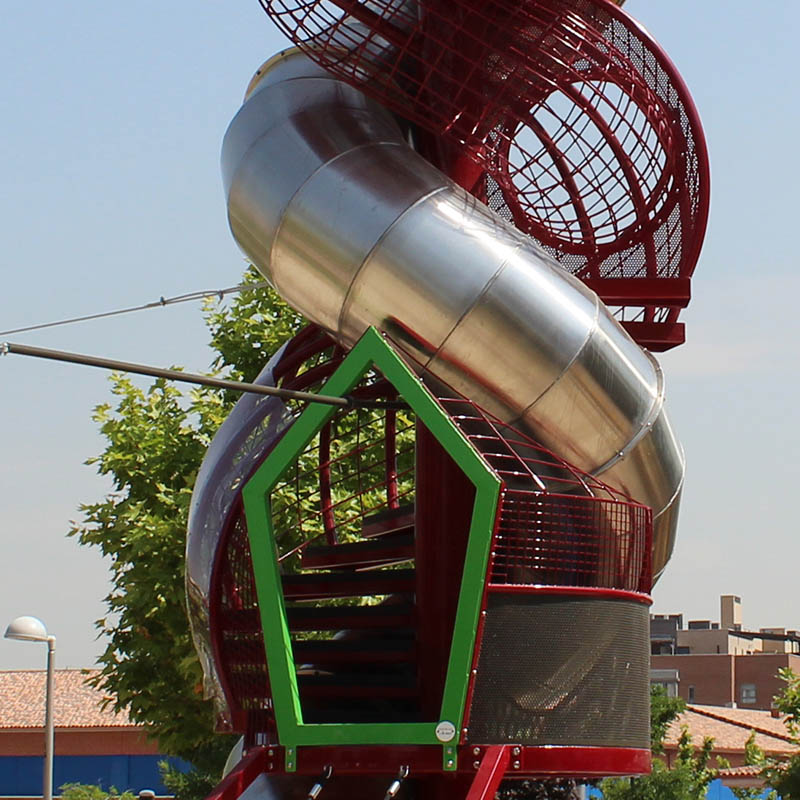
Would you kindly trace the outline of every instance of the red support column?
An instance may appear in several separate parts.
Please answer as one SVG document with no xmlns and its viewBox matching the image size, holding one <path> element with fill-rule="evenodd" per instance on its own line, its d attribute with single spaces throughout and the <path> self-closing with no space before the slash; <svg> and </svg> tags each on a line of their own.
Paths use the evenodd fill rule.
<svg viewBox="0 0 800 800">
<path fill-rule="evenodd" d="M 478 770 L 465 800 L 492 800 L 506 772 L 510 758 L 511 745 L 495 745 L 487 747 Z"/>
</svg>

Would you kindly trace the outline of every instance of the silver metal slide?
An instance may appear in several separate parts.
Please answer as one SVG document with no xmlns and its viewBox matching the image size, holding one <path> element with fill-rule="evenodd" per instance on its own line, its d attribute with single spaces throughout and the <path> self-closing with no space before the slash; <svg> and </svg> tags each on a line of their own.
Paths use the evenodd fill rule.
<svg viewBox="0 0 800 800">
<path fill-rule="evenodd" d="M 518 426 L 563 458 L 654 509 L 654 576 L 661 573 L 672 551 L 685 463 L 665 410 L 663 377 L 657 362 L 627 335 L 596 295 L 544 253 L 531 239 L 498 217 L 415 152 L 394 115 L 293 50 L 278 55 L 259 70 L 224 140 L 222 161 L 231 230 L 243 251 L 290 304 L 334 335 L 344 346 L 351 346 L 370 324 L 389 334 L 427 370 L 508 423 Z"/>
</svg>

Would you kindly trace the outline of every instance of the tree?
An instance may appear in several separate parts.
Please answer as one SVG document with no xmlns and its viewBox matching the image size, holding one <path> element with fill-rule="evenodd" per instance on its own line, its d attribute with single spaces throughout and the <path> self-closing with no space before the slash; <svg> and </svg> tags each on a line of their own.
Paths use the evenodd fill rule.
<svg viewBox="0 0 800 800">
<path fill-rule="evenodd" d="M 600 787 L 605 800 L 701 800 L 705 797 L 708 786 L 716 776 L 716 771 L 708 766 L 714 740 L 706 738 L 697 752 L 687 728 L 683 727 L 678 743 L 678 751 L 675 764 L 670 770 L 658 756 L 654 757 L 651 775 L 634 778 L 617 778 L 602 780 Z M 674 721 L 686 706 L 680 698 L 668 698 L 664 687 L 654 686 L 651 690 L 651 746 L 654 756 L 663 755 L 663 741 L 670 723 Z"/>
<path fill-rule="evenodd" d="M 75 783 L 68 783 L 60 786 L 60 792 L 61 800 L 136 800 L 136 796 L 132 792 L 127 790 L 121 793 L 113 786 L 107 791 L 96 785 L 90 785 Z"/>
<path fill-rule="evenodd" d="M 198 773 L 183 782 L 174 775 L 167 777 L 184 797 L 201 795 L 218 780 L 233 737 L 215 736 L 213 706 L 202 698 L 202 673 L 189 633 L 184 594 L 184 549 L 188 509 L 194 481 L 209 442 L 237 399 L 236 394 L 202 387 L 185 393 L 160 378 L 143 390 L 122 374 L 111 376 L 111 391 L 117 401 L 98 405 L 93 413 L 108 444 L 102 454 L 87 461 L 113 480 L 113 492 L 99 502 L 81 505 L 82 521 L 73 524 L 70 533 L 83 545 L 98 547 L 111 561 L 111 591 L 105 599 L 108 615 L 95 623 L 106 643 L 94 685 L 108 692 L 115 709 L 127 709 L 133 721 L 143 724 L 165 754 L 180 757 L 192 763 Z M 303 320 L 269 289 L 239 293 L 229 307 L 210 303 L 205 310 L 213 347 L 218 354 L 211 365 L 214 373 L 245 381 L 253 380 L 270 355 L 301 326 Z M 245 282 L 254 283 L 260 279 L 252 268 L 245 276 Z"/>
<path fill-rule="evenodd" d="M 784 686 L 774 699 L 775 707 L 785 716 L 785 724 L 793 743 L 799 750 L 787 759 L 763 758 L 762 774 L 768 786 L 772 787 L 783 800 L 800 800 L 800 677 L 789 668 L 779 669 L 779 676 L 784 682 Z"/>
</svg>

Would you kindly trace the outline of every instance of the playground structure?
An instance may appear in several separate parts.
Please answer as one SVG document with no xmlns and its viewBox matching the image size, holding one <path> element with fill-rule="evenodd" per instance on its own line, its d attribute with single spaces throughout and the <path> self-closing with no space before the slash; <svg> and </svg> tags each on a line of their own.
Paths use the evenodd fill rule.
<svg viewBox="0 0 800 800">
<path fill-rule="evenodd" d="M 490 798 L 502 777 L 635 775 L 649 770 L 648 591 L 672 553 L 684 460 L 665 411 L 662 373 L 648 350 L 665 350 L 684 341 L 679 315 L 701 247 L 708 207 L 708 168 L 702 132 L 691 100 L 673 65 L 642 29 L 609 0 L 262 0 L 266 11 L 298 46 L 269 60 L 256 74 L 222 147 L 230 226 L 239 245 L 285 299 L 313 323 L 274 355 L 257 382 L 349 399 L 336 407 L 249 396 L 240 400 L 209 449 L 195 489 L 187 550 L 187 588 L 194 635 L 223 729 L 242 733 L 246 755 L 214 794 L 221 798 L 363 797 Z"/>
</svg>

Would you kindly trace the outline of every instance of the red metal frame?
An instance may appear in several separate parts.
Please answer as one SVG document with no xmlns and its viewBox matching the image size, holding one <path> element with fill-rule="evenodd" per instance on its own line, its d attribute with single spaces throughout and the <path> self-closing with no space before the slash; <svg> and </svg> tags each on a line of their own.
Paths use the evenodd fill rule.
<svg viewBox="0 0 800 800">
<path fill-rule="evenodd" d="M 473 782 L 465 800 L 492 800 L 507 770 L 511 756 L 511 746 L 505 745 L 497 745 L 486 748 Z"/>
<path fill-rule="evenodd" d="M 496 592 L 506 594 L 529 594 L 562 596 L 589 597 L 597 599 L 607 599 L 628 601 L 646 605 L 652 605 L 652 599 L 650 595 L 637 592 L 606 588 L 566 586 L 559 585 L 547 586 L 539 585 L 497 584 L 491 583 L 486 585 L 489 592 Z"/>
<path fill-rule="evenodd" d="M 685 285 L 697 264 L 707 222 L 709 202 L 708 158 L 700 119 L 681 76 L 658 44 L 611 0 L 488 0 L 424 0 L 413 6 L 390 0 L 335 0 L 261 0 L 262 6 L 289 37 L 330 72 L 366 92 L 419 127 L 419 150 L 453 179 L 523 231 L 533 236 L 566 268 L 592 284 L 607 304 L 617 307 L 620 321 L 646 324 L 625 326 L 638 342 L 657 351 L 683 342 L 683 329 L 676 327 L 679 311 L 689 300 Z"/>
<path fill-rule="evenodd" d="M 248 752 L 229 774 L 223 779 L 207 797 L 206 800 L 237 800 L 241 795 L 259 775 L 265 772 L 269 763 L 266 748 L 255 748 Z"/>
<path fill-rule="evenodd" d="M 421 656 L 420 669 L 423 712 L 434 718 L 439 714 L 463 573 L 464 561 L 476 489 L 463 472 L 429 431 L 418 422 L 417 431 L 417 525 L 415 541 L 416 549 L 416 598 L 419 616 L 417 634 Z"/>
<path fill-rule="evenodd" d="M 542 778 L 555 777 L 591 779 L 624 774 L 633 775 L 650 773 L 650 749 L 573 747 L 533 747 L 509 745 L 509 766 L 505 778 Z M 329 766 L 333 766 L 333 775 L 384 775 L 391 779 L 401 766 L 409 767 L 409 777 L 442 775 L 442 756 L 441 747 L 396 745 L 390 746 L 343 746 L 300 747 L 296 752 L 294 774 L 316 776 Z M 245 778 L 258 770 L 270 774 L 285 774 L 285 748 L 278 746 L 251 748 L 240 765 Z M 488 751 L 498 746 L 457 746 L 456 751 L 457 775 L 473 777 L 479 771 Z M 214 792 L 213 800 L 233 800 L 232 795 Z M 235 783 L 231 773 L 225 780 Z"/>
<path fill-rule="evenodd" d="M 433 720 L 439 707 L 462 572 L 471 508 L 471 484 L 433 436 L 420 424 L 416 433 L 416 511 L 401 505 L 403 492 L 398 490 L 396 411 L 388 410 L 378 438 L 359 439 L 352 452 L 335 455 L 332 441 L 321 437 L 309 475 L 317 474 L 320 533 L 283 553 L 284 558 L 308 549 L 310 569 L 333 569 L 333 573 L 286 575 L 283 586 L 287 600 L 392 592 L 417 596 L 413 612 L 397 607 L 397 622 L 416 629 L 416 639 L 410 652 L 369 654 L 366 662 L 393 664 L 415 660 L 422 685 L 380 685 L 380 697 L 419 703 L 419 713 Z M 593 477 L 576 470 L 520 432 L 493 417 L 453 391 L 439 402 L 504 481 L 514 483 L 515 489 L 502 488 L 483 596 L 483 612 L 491 592 L 587 596 L 649 603 L 649 537 L 650 511 Z M 547 524 L 549 503 L 560 520 L 566 508 L 572 529 L 585 516 L 610 520 L 609 537 L 620 523 L 620 531 L 637 541 L 636 569 L 602 573 L 605 585 L 545 585 L 501 580 L 500 560 L 508 559 L 509 511 L 521 497 L 536 504 L 538 525 Z M 233 713 L 234 727 L 246 733 L 248 746 L 277 741 L 270 705 L 269 683 L 259 639 L 260 663 L 232 673 L 224 638 L 259 637 L 257 614 L 242 609 L 235 629 L 231 617 L 221 606 L 222 595 L 233 598 L 248 587 L 232 585 L 244 575 L 240 566 L 232 574 L 224 558 L 247 559 L 249 552 L 229 553 L 234 531 L 243 524 L 240 506 L 235 504 L 217 563 L 212 602 L 212 640 L 225 694 Z M 396 532 L 416 523 L 414 559 L 416 574 L 403 569 L 379 571 L 391 561 L 381 558 L 376 571 L 341 574 L 347 585 L 335 592 L 337 565 L 311 545 L 336 530 L 337 505 L 332 491 L 337 479 L 333 470 L 341 459 L 357 458 L 378 442 L 386 451 L 374 465 L 381 476 L 358 472 L 359 491 L 368 491 L 379 482 L 387 493 L 381 514 L 363 521 L 360 540 L 404 558 L 410 554 L 406 545 L 392 545 Z M 522 776 L 629 774 L 644 770 L 641 752 L 627 748 L 534 748 L 511 745 L 511 774 Z M 382 774 L 407 758 L 418 774 L 442 774 L 441 748 L 345 748 L 334 755 L 324 748 L 299 748 L 297 768 L 307 775 L 335 762 L 339 773 Z M 284 384 L 296 389 L 329 373 L 339 361 L 327 338 L 305 331 L 286 351 L 292 369 L 277 365 Z M 466 761 L 458 766 L 459 791 L 482 785 L 470 777 L 488 745 L 478 745 L 482 755 L 476 760 L 474 744 L 464 748 L 485 616 L 480 615 L 464 720 L 459 739 Z M 295 621 L 296 609 L 290 608 L 291 630 L 357 629 L 359 624 L 346 609 L 331 608 L 328 618 L 306 626 Z M 302 676 L 299 680 L 301 695 L 307 698 L 342 698 L 342 687 Z M 548 534 L 534 540 L 528 523 L 512 534 L 526 537 L 540 565 L 548 555 Z M 337 652 L 325 645 L 320 665 L 362 662 L 357 650 Z M 395 397 L 387 382 L 372 377 L 357 393 L 372 397 Z M 353 702 L 369 702 L 376 688 L 364 684 L 345 687 Z M 317 645 L 313 639 L 298 648 L 301 659 Z M 271 771 L 283 770 L 283 757 L 273 756 Z M 377 606 L 370 613 L 382 617 L 394 607 Z M 453 782 L 441 787 L 442 796 L 452 796 Z M 347 545 L 334 544 L 329 550 L 340 548 L 348 560 Z M 556 551 L 551 567 L 558 567 L 561 558 Z M 593 579 L 602 574 L 595 571 L 585 573 Z M 628 541 L 624 553 L 633 552 Z M 297 375 L 304 364 L 311 367 Z"/>
</svg>

